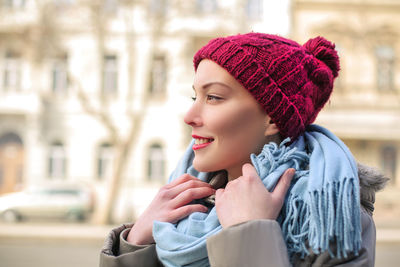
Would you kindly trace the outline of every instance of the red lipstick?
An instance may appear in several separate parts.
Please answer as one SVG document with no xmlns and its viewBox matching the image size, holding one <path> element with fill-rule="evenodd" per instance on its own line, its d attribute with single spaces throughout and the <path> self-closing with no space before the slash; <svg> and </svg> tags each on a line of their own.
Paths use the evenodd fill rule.
<svg viewBox="0 0 400 267">
<path fill-rule="evenodd" d="M 195 139 L 204 139 L 208 140 L 208 142 L 200 144 L 193 144 L 192 148 L 193 150 L 197 150 L 205 147 L 212 143 L 215 140 L 212 138 L 210 138 L 194 135 L 191 136 Z"/>
</svg>

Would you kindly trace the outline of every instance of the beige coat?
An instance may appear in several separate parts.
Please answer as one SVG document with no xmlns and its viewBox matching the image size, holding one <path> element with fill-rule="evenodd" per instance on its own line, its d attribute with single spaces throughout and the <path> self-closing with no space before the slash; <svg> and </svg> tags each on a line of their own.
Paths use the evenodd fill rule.
<svg viewBox="0 0 400 267">
<path fill-rule="evenodd" d="M 210 263 L 212 267 L 262 267 L 271 266 L 275 267 L 290 266 L 287 251 L 279 224 L 273 220 L 254 220 L 225 229 L 207 239 L 207 249 Z M 340 266 L 344 267 L 357 266 L 363 267 L 374 266 L 375 258 L 375 248 L 376 236 L 375 227 L 372 217 L 373 205 L 375 198 L 375 192 L 383 187 L 387 179 L 372 169 L 365 166 L 359 165 L 359 173 L 361 188 L 361 198 L 362 208 L 361 212 L 362 230 L 362 248 L 357 256 L 351 255 L 344 259 L 331 258 L 328 252 L 317 255 L 312 253 L 303 259 L 297 258 L 293 266 Z M 150 267 L 163 266 L 156 256 L 155 244 L 143 246 L 136 246 L 128 243 L 126 239 L 132 224 L 122 226 L 112 230 L 106 240 L 100 256 L 100 267 Z"/>
</svg>

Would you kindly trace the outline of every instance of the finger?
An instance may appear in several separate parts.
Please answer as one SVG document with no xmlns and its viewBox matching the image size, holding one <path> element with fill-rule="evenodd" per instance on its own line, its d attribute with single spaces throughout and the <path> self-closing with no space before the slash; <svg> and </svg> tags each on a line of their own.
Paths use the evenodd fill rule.
<svg viewBox="0 0 400 267">
<path fill-rule="evenodd" d="M 190 215 L 191 213 L 196 212 L 207 212 L 208 210 L 208 208 L 200 204 L 194 204 L 190 205 L 186 205 L 175 210 L 171 212 L 172 222 L 173 223 L 174 223 Z"/>
<path fill-rule="evenodd" d="M 221 188 L 217 190 L 215 194 L 215 199 L 216 203 L 217 201 L 221 196 L 222 198 L 223 192 L 224 194 L 224 189 Z"/>
<path fill-rule="evenodd" d="M 242 173 L 244 177 L 260 178 L 256 170 L 252 164 L 248 163 L 247 163 L 242 166 Z"/>
<path fill-rule="evenodd" d="M 196 199 L 200 199 L 211 195 L 215 193 L 215 189 L 208 187 L 201 187 L 199 188 L 192 188 L 185 191 L 181 193 L 172 200 L 172 206 L 175 207 L 180 207 L 189 203 Z"/>
<path fill-rule="evenodd" d="M 190 180 L 183 183 L 179 184 L 172 188 L 171 187 L 168 194 L 172 197 L 170 198 L 174 198 L 181 193 L 191 188 L 208 187 L 212 188 L 211 185 L 196 178 L 196 180 Z"/>
<path fill-rule="evenodd" d="M 178 178 L 174 180 L 170 183 L 166 185 L 165 184 L 165 188 L 169 189 L 179 184 L 192 180 L 199 180 L 199 179 L 189 174 L 185 173 Z"/>
<path fill-rule="evenodd" d="M 279 180 L 273 192 L 272 193 L 273 196 L 279 198 L 283 200 L 284 199 L 288 189 L 289 189 L 291 181 L 294 175 L 296 169 L 290 168 L 286 170 Z"/>
<path fill-rule="evenodd" d="M 237 178 L 228 182 L 225 187 L 226 190 L 230 190 L 228 189 L 230 188 L 236 184 L 239 183 L 240 179 L 242 176 L 241 176 Z"/>
</svg>

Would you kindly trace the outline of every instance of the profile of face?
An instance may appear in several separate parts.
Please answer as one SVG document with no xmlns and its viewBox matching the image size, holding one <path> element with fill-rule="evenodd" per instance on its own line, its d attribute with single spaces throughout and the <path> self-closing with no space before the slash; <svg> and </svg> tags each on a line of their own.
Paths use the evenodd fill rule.
<svg viewBox="0 0 400 267">
<path fill-rule="evenodd" d="M 195 75 L 193 87 L 195 95 L 194 102 L 184 117 L 184 121 L 192 127 L 192 135 L 195 140 L 193 148 L 195 155 L 193 162 L 195 169 L 202 172 L 210 172 L 225 169 L 228 173 L 229 179 L 234 179 L 240 176 L 242 165 L 250 161 L 250 153 L 259 153 L 266 143 L 276 140 L 279 130 L 262 108 L 249 92 L 232 76 L 223 68 L 211 60 L 204 59 L 199 64 Z"/>
</svg>

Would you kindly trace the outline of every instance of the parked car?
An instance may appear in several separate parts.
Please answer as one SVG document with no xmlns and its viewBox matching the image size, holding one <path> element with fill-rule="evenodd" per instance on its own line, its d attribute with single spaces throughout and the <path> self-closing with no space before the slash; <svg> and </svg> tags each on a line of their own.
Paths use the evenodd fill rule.
<svg viewBox="0 0 400 267">
<path fill-rule="evenodd" d="M 20 192 L 12 193 L 0 196 L 0 214 L 3 220 L 10 222 L 19 221 L 23 219 L 34 218 L 55 218 L 82 221 L 86 219 L 93 212 L 94 204 L 93 193 L 87 188 L 81 186 L 61 184 L 63 185 L 51 185 L 29 188 Z"/>
</svg>

